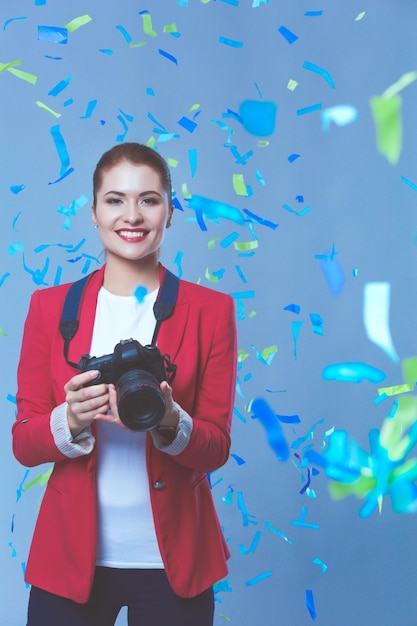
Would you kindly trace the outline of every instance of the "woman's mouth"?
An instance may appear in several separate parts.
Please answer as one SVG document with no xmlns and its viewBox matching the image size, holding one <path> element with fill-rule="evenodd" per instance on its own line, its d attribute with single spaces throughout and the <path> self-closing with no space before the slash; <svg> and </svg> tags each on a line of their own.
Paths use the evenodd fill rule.
<svg viewBox="0 0 417 626">
<path fill-rule="evenodd" d="M 131 242 L 133 243 L 145 238 L 148 233 L 148 231 L 142 230 L 118 230 L 120 231 L 116 231 L 119 237 L 125 241 Z"/>
</svg>

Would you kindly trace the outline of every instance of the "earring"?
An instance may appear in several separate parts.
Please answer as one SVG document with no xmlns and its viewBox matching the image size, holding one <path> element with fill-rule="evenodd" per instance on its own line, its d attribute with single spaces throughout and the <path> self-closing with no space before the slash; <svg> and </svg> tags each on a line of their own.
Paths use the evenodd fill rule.
<svg viewBox="0 0 417 626">
<path fill-rule="evenodd" d="M 93 222 L 93 227 L 97 229 L 98 228 L 98 224 L 95 222 Z"/>
</svg>

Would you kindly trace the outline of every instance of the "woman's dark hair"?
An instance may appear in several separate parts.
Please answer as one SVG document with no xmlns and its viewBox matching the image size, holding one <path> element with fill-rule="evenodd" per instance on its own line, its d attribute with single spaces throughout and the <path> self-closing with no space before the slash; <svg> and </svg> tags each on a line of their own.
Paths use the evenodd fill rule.
<svg viewBox="0 0 417 626">
<path fill-rule="evenodd" d="M 96 166 L 93 177 L 93 189 L 94 207 L 96 204 L 97 191 L 101 188 L 104 173 L 124 161 L 136 165 L 145 165 L 149 167 L 159 174 L 162 186 L 168 195 L 169 206 L 172 202 L 171 189 L 171 181 L 170 172 L 167 164 L 163 157 L 155 150 L 145 145 L 134 142 L 128 142 L 116 145 L 102 155 Z"/>
</svg>

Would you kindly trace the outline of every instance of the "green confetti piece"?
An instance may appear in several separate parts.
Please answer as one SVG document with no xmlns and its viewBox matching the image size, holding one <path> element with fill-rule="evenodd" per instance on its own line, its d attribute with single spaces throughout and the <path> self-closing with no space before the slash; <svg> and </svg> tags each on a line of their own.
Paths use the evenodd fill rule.
<svg viewBox="0 0 417 626">
<path fill-rule="evenodd" d="M 259 245 L 257 240 L 253 241 L 245 242 L 233 242 L 233 244 L 234 248 L 238 251 L 248 251 L 256 249 Z"/>
<path fill-rule="evenodd" d="M 9 335 L 0 327 L 0 335 L 6 337 Z"/>
<path fill-rule="evenodd" d="M 413 391 L 414 386 L 412 385 L 414 384 L 405 383 L 407 384 L 403 384 L 384 388 L 379 388 L 378 390 L 378 394 L 380 395 L 384 394 L 388 396 L 391 396 L 403 393 L 407 393 Z"/>
<path fill-rule="evenodd" d="M 141 13 L 143 24 L 143 29 L 145 33 L 146 34 L 152 37 L 156 37 L 157 35 L 156 31 L 153 29 L 151 15 L 147 12 L 143 12 Z M 170 32 L 174 32 L 172 31 L 167 31 Z"/>
<path fill-rule="evenodd" d="M 19 70 L 13 67 L 6 68 L 8 72 L 21 79 L 32 84 L 36 84 L 37 80 L 37 76 L 30 73 Z"/>
<path fill-rule="evenodd" d="M 233 174 L 233 186 L 235 191 L 237 195 L 247 196 L 248 195 L 246 186 L 244 182 L 244 178 L 242 174 Z"/>
<path fill-rule="evenodd" d="M 372 114 L 376 128 L 377 138 L 377 147 L 380 153 L 385 156 L 391 165 L 395 165 L 398 161 L 402 150 L 402 127 L 401 104 L 401 97 L 398 95 L 388 99 L 383 96 L 378 96 L 371 98 L 370 103 Z"/>
<path fill-rule="evenodd" d="M 10 69 L 11 68 L 17 65 L 21 65 L 22 61 L 21 59 L 13 61 L 12 61 L 8 63 L 0 63 L 0 73 Z"/>
<path fill-rule="evenodd" d="M 85 15 L 80 16 L 72 20 L 64 26 L 68 31 L 69 32 L 73 32 L 79 28 L 90 22 L 92 19 L 89 15 L 85 14 Z"/>
<path fill-rule="evenodd" d="M 417 80 L 417 71 L 412 71 L 402 75 L 399 80 L 392 85 L 386 89 L 382 95 L 383 97 L 388 99 L 393 97 L 416 80 Z"/>
<path fill-rule="evenodd" d="M 44 110 L 52 115 L 56 118 L 57 118 L 61 117 L 61 113 L 59 113 L 55 111 L 40 101 L 36 101 L 36 105 L 40 108 Z"/>
</svg>

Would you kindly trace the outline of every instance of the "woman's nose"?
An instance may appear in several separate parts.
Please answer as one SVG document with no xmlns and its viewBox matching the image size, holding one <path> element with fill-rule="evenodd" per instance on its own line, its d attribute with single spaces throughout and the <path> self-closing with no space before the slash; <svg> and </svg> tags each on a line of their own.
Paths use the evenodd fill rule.
<svg viewBox="0 0 417 626">
<path fill-rule="evenodd" d="M 138 223 L 142 222 L 143 218 L 141 209 L 139 205 L 135 200 L 132 200 L 127 203 L 124 218 L 130 223 Z"/>
</svg>

